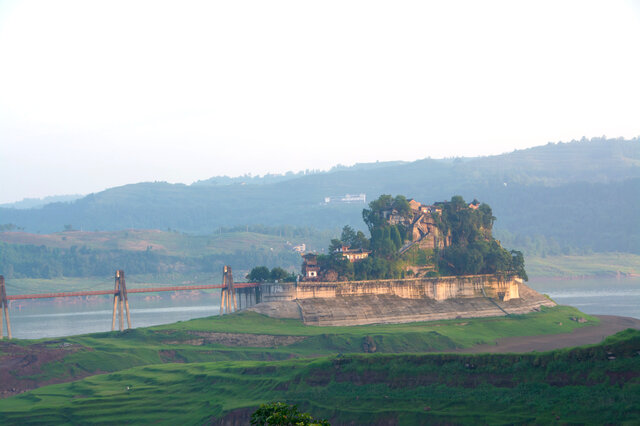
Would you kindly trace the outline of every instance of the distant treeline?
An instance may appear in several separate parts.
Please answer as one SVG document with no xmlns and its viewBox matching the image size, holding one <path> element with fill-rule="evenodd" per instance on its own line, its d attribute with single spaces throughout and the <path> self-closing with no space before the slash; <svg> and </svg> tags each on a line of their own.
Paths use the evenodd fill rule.
<svg viewBox="0 0 640 426">
<path fill-rule="evenodd" d="M 116 269 L 123 269 L 129 274 L 156 274 L 179 273 L 186 274 L 200 272 L 212 273 L 219 272 L 223 265 L 231 265 L 236 269 L 247 270 L 257 264 L 274 266 L 279 265 L 298 268 L 300 264 L 300 255 L 292 252 L 276 252 L 262 249 L 239 251 L 233 253 L 208 255 L 197 257 L 168 256 L 152 251 L 99 250 L 74 246 L 69 249 L 49 248 L 42 246 L 9 244 L 0 242 L 0 273 L 7 278 L 41 278 L 101 276 L 112 274 Z"/>
</svg>

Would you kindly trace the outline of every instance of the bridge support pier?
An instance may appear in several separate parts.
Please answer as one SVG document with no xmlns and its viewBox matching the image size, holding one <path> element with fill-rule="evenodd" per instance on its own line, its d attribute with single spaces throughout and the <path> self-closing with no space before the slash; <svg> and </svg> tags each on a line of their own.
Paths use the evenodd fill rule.
<svg viewBox="0 0 640 426">
<path fill-rule="evenodd" d="M 7 325 L 7 331 L 8 339 L 12 339 L 11 325 L 10 323 L 9 308 L 7 300 L 5 287 L 4 276 L 0 275 L 0 336 L 0 340 L 4 339 L 3 335 L 3 331 L 4 327 L 3 322 L 3 316 L 6 321 Z"/>
<path fill-rule="evenodd" d="M 232 312 L 237 311 L 238 308 L 236 296 L 236 290 L 234 286 L 233 280 L 232 271 L 230 266 L 224 266 L 223 271 L 223 282 L 221 292 L 221 300 L 220 315 L 228 314 Z M 233 307 L 231 304 L 231 300 L 233 300 Z"/>
<path fill-rule="evenodd" d="M 119 313 L 119 330 L 124 331 L 124 318 L 123 311 L 126 311 L 127 325 L 129 329 L 132 327 L 128 298 L 128 294 L 126 288 L 125 275 L 123 270 L 117 270 L 115 276 L 114 300 L 112 316 L 112 331 L 115 331 L 116 311 Z"/>
</svg>

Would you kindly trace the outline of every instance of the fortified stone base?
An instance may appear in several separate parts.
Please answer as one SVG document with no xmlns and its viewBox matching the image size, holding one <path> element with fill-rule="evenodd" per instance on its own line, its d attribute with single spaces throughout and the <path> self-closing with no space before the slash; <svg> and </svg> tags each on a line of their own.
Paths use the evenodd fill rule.
<svg viewBox="0 0 640 426">
<path fill-rule="evenodd" d="M 271 317 L 299 319 L 308 325 L 329 326 L 344 326 L 380 323 L 400 323 L 465 318 L 501 316 L 539 311 L 541 306 L 557 306 L 554 302 L 530 288 L 517 279 L 488 276 L 469 276 L 432 279 L 368 281 L 341 283 L 305 283 L 286 285 L 265 285 L 262 302 L 248 309 Z"/>
</svg>

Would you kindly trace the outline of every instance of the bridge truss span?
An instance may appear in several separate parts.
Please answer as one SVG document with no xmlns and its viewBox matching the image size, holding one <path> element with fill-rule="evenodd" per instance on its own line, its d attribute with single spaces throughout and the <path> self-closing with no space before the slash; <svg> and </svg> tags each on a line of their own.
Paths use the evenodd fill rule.
<svg viewBox="0 0 640 426">
<path fill-rule="evenodd" d="M 5 278 L 0 274 L 0 339 L 4 338 L 4 322 L 7 322 L 7 338 L 12 339 L 8 301 L 19 300 L 54 298 L 113 295 L 112 331 L 115 330 L 116 317 L 119 317 L 119 330 L 123 332 L 125 314 L 127 321 L 127 329 L 132 327 L 128 298 L 128 294 L 135 293 L 149 293 L 221 289 L 221 298 L 220 315 L 233 312 L 238 310 L 237 290 L 241 290 L 241 294 L 245 294 L 245 307 L 259 302 L 260 296 L 260 283 L 233 283 L 231 267 L 225 266 L 223 270 L 223 284 L 164 286 L 153 284 L 143 283 L 138 285 L 150 287 L 127 289 L 124 271 L 118 270 L 115 274 L 115 284 L 113 290 L 94 290 L 29 294 L 6 295 Z M 240 297 L 240 309 L 242 309 L 242 298 Z"/>
</svg>

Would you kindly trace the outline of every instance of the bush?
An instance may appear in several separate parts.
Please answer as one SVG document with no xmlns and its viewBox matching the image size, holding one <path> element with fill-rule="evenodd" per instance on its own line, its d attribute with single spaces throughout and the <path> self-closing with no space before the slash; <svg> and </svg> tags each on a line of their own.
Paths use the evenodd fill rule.
<svg viewBox="0 0 640 426">
<path fill-rule="evenodd" d="M 309 413 L 300 413 L 295 405 L 290 405 L 279 402 L 269 404 L 262 404 L 259 409 L 254 412 L 251 417 L 251 425 L 262 426 L 299 426 L 310 426 L 314 425 L 323 426 L 330 426 L 329 422 L 325 420 L 314 419 Z"/>
</svg>

